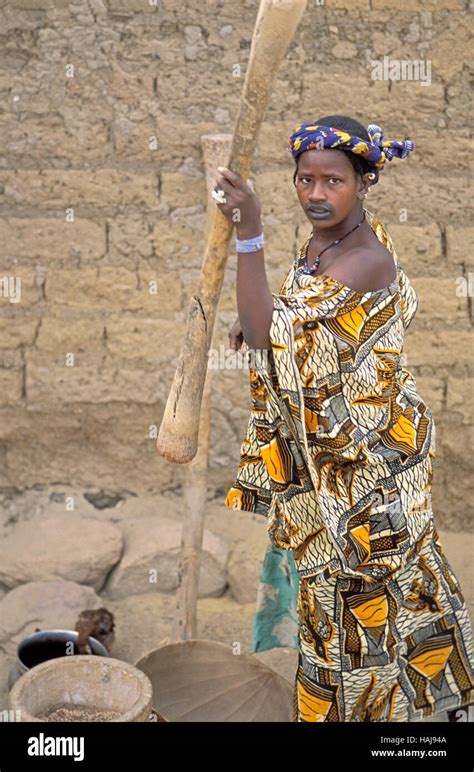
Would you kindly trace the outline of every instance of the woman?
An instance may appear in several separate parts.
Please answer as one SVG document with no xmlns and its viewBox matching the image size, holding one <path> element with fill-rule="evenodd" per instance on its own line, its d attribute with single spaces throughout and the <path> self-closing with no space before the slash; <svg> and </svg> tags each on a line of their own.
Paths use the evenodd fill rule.
<svg viewBox="0 0 474 772">
<path fill-rule="evenodd" d="M 335 115 L 296 127 L 288 145 L 296 162 L 294 182 L 298 198 L 312 229 L 277 293 L 270 292 L 265 273 L 260 207 L 254 188 L 229 169 L 219 169 L 220 211 L 236 222 L 237 303 L 242 335 L 250 349 L 251 416 L 241 450 L 238 474 L 226 497 L 226 506 L 267 515 L 271 547 L 291 553 L 299 578 L 297 599 L 299 658 L 294 691 L 293 721 L 413 721 L 468 705 L 473 698 L 474 668 L 471 627 L 461 587 L 441 547 L 431 508 L 432 462 L 435 455 L 435 426 L 430 408 L 419 395 L 414 377 L 403 365 L 404 334 L 417 310 L 417 298 L 383 224 L 362 205 L 371 184 L 376 184 L 387 157 L 406 157 L 414 143 L 385 141 L 378 126 L 365 127 L 349 117 Z"/>
</svg>

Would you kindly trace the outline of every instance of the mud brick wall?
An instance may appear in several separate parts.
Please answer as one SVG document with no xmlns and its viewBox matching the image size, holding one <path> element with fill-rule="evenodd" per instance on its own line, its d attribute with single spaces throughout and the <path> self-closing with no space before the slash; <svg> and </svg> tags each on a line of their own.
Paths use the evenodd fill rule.
<svg viewBox="0 0 474 772">
<path fill-rule="evenodd" d="M 1 7 L 1 193 L 0 486 L 19 489 L 56 482 L 100 486 L 137 492 L 179 489 L 185 471 L 156 455 L 154 427 L 158 428 L 175 369 L 189 300 L 203 256 L 207 203 L 200 135 L 233 130 L 258 6 L 257 0 L 75 0 L 12 0 Z M 471 93 L 469 83 L 469 3 L 462 0 L 308 0 L 308 8 L 279 74 L 260 137 L 252 172 L 262 203 L 268 273 L 274 291 L 310 227 L 299 206 L 292 183 L 293 161 L 284 148 L 296 123 L 327 113 L 346 113 L 366 123 L 380 123 L 387 138 L 414 138 L 416 150 L 408 160 L 389 163 L 365 203 L 386 222 L 400 257 L 420 297 L 419 311 L 406 339 L 407 366 L 416 377 L 420 393 L 433 409 L 438 429 L 433 503 L 440 525 L 455 530 L 468 526 L 469 484 L 474 453 L 473 418 L 472 278 Z M 212 447 L 210 462 L 210 495 L 223 496 L 234 475 L 250 403 L 247 370 L 224 368 L 213 372 Z M 213 344 L 227 346 L 227 331 L 235 317 L 235 254 L 230 255 Z M 372 78 L 374 61 L 430 62 L 430 79 Z M 14 280 L 21 277 L 21 297 L 15 299 Z"/>
</svg>

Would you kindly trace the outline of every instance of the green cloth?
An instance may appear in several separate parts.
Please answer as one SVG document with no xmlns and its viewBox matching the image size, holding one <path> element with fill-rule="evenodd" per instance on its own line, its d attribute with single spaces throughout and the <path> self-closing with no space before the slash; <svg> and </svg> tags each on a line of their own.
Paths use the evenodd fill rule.
<svg viewBox="0 0 474 772">
<path fill-rule="evenodd" d="M 252 649 L 255 653 L 278 647 L 289 647 L 298 648 L 298 624 L 297 601 L 299 578 L 292 551 L 281 549 L 268 542 L 262 566 L 257 596 L 257 609 L 253 619 L 252 638 Z"/>
</svg>

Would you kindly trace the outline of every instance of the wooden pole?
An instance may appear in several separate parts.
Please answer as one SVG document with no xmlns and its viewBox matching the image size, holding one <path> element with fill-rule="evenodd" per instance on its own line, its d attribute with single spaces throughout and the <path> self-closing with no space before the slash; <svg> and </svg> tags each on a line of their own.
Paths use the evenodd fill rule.
<svg viewBox="0 0 474 772">
<path fill-rule="evenodd" d="M 186 640 L 198 638 L 197 605 L 204 525 L 207 499 L 209 446 L 211 419 L 212 370 L 207 367 L 200 413 L 197 453 L 187 466 L 183 490 L 184 511 L 180 562 L 178 572 L 180 583 L 177 592 L 177 605 L 173 628 L 173 640 Z M 207 224 L 206 237 L 208 236 L 215 209 L 215 203 L 210 194 L 215 182 L 217 167 L 225 164 L 229 155 L 232 139 L 231 134 L 217 134 L 215 135 L 202 135 L 201 140 L 206 174 L 207 200 Z"/>
</svg>

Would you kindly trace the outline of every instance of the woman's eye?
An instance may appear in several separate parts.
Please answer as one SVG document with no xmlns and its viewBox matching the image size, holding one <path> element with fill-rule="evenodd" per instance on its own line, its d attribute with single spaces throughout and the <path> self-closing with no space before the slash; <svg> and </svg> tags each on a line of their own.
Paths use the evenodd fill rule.
<svg viewBox="0 0 474 772">
<path fill-rule="evenodd" d="M 307 177 L 301 177 L 299 178 L 301 182 L 306 182 L 304 181 L 311 179 Z M 331 182 L 331 180 L 335 180 L 336 182 L 340 182 L 340 180 L 339 178 L 331 177 L 333 178 L 329 178 Z"/>
</svg>

